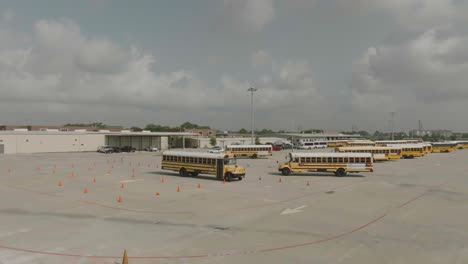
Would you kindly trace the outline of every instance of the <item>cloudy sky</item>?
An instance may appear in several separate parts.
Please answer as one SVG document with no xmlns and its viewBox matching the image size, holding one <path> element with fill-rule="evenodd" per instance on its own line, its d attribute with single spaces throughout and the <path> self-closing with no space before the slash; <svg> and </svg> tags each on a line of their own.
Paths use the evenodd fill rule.
<svg viewBox="0 0 468 264">
<path fill-rule="evenodd" d="M 359 129 L 389 131 L 390 112 L 396 112 L 395 125 L 400 131 L 416 128 L 420 119 L 426 129 L 448 128 L 457 131 L 468 131 L 468 14 L 468 0 L 204 0 L 138 1 L 116 0 L 29 0 L 0 1 L 0 124 L 61 124 L 69 122 L 102 122 L 127 126 L 151 123 L 174 125 L 188 121 L 223 129 L 250 128 L 250 98 L 247 89 L 252 86 L 259 89 L 255 96 L 256 108 L 256 127 L 277 129 L 320 128 L 327 130 L 349 130 L 354 127 Z"/>
</svg>

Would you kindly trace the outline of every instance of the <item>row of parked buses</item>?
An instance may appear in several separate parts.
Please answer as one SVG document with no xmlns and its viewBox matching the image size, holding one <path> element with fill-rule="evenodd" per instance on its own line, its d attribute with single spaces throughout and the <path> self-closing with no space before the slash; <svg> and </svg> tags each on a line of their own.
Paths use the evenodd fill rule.
<svg viewBox="0 0 468 264">
<path fill-rule="evenodd" d="M 331 172 L 338 176 L 343 176 L 349 173 L 372 172 L 374 168 L 374 161 L 381 161 L 420 157 L 432 152 L 450 152 L 462 148 L 468 148 L 468 141 L 433 143 L 426 143 L 421 141 L 409 140 L 401 141 L 355 141 L 353 145 L 348 141 L 346 146 L 337 146 L 334 152 L 291 152 L 288 157 L 288 161 L 279 165 L 278 171 L 285 175 L 293 173 L 312 172 Z M 226 147 L 224 151 L 217 153 L 167 151 L 163 153 L 161 169 L 175 171 L 182 176 L 197 176 L 201 174 L 213 175 L 219 180 L 230 181 L 234 179 L 242 180 L 246 174 L 245 168 L 237 164 L 237 157 L 248 157 L 255 158 L 272 156 L 272 145 L 236 145 Z"/>
<path fill-rule="evenodd" d="M 161 169 L 175 171 L 182 177 L 188 176 L 192 176 L 196 177 L 200 174 L 214 175 L 219 180 L 232 181 L 233 179 L 242 180 L 246 174 L 245 168 L 237 164 L 236 158 L 231 155 L 223 153 L 216 154 L 212 153 L 165 151 L 162 156 Z M 317 153 L 312 152 L 302 153 L 293 152 L 289 154 L 289 161 L 279 165 L 279 171 L 284 175 L 290 175 L 291 173 L 314 172 L 331 172 L 338 176 L 344 176 L 350 173 L 369 172 L 373 172 L 373 156 L 369 153 L 335 153 L 331 152 Z"/>
</svg>

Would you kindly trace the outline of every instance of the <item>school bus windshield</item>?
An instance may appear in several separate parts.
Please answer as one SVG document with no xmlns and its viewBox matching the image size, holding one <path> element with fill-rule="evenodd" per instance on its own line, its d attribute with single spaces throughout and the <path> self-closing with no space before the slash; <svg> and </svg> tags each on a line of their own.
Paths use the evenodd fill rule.
<svg viewBox="0 0 468 264">
<path fill-rule="evenodd" d="M 224 165 L 237 165 L 237 160 L 233 158 L 227 158 L 229 159 L 224 159 Z"/>
</svg>

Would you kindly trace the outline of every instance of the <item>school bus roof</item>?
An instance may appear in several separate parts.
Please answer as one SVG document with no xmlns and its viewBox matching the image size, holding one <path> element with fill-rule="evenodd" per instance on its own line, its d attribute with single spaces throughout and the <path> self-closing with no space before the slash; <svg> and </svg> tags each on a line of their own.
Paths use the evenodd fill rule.
<svg viewBox="0 0 468 264">
<path fill-rule="evenodd" d="M 229 155 L 227 155 L 220 153 L 221 154 L 216 153 L 198 152 L 177 151 L 166 151 L 162 153 L 164 154 L 163 155 L 177 156 L 190 157 L 203 158 L 218 159 L 222 159 Z"/>
<path fill-rule="evenodd" d="M 251 148 L 256 147 L 254 148 L 267 147 L 273 147 L 270 145 L 228 145 L 227 148 Z"/>
<path fill-rule="evenodd" d="M 460 143 L 454 142 L 432 142 L 434 143 L 430 143 L 434 146 L 454 146 Z"/>
<path fill-rule="evenodd" d="M 343 153 L 323 152 L 292 152 L 289 154 L 293 157 L 372 157 L 372 153 L 353 153 L 351 152 L 347 153 Z"/>
<path fill-rule="evenodd" d="M 421 143 L 419 144 L 387 144 L 388 147 L 395 147 L 406 148 L 410 148 L 421 147 L 428 146 L 431 144 Z"/>
<path fill-rule="evenodd" d="M 339 147 L 340 150 L 362 150 L 360 149 L 368 150 L 380 150 L 395 149 L 399 149 L 402 147 L 396 146 L 387 146 L 383 147 L 365 146 L 354 146 L 350 147 Z"/>
</svg>

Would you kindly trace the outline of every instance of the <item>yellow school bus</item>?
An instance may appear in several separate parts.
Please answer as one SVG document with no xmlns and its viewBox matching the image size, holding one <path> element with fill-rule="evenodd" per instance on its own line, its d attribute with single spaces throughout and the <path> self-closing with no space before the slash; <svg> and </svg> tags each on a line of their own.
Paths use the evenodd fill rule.
<svg viewBox="0 0 468 264">
<path fill-rule="evenodd" d="M 468 149 L 468 141 L 452 141 L 458 144 L 458 149 Z"/>
<path fill-rule="evenodd" d="M 418 144 L 423 143 L 422 139 L 407 139 L 403 140 L 387 140 L 375 141 L 376 145 L 379 146 L 395 145 L 398 144 L 398 145 L 403 144 Z"/>
<path fill-rule="evenodd" d="M 376 144 L 375 142 L 368 140 L 357 140 L 353 141 L 348 141 L 346 145 L 347 146 L 351 147 L 358 146 L 375 146 Z"/>
<path fill-rule="evenodd" d="M 432 144 L 428 143 L 419 143 L 423 146 L 425 154 L 428 154 L 433 152 L 433 149 Z"/>
<path fill-rule="evenodd" d="M 458 149 L 461 146 L 456 142 L 435 142 L 433 143 L 432 144 L 433 152 L 436 153 L 447 153 L 452 152 Z"/>
<path fill-rule="evenodd" d="M 369 172 L 373 172 L 373 161 L 372 154 L 368 153 L 349 153 L 313 152 L 299 153 L 295 152 L 289 154 L 289 161 L 279 165 L 278 170 L 284 175 L 289 175 L 292 173 L 317 172 L 332 172 L 337 176 L 344 176 L 348 173 Z"/>
<path fill-rule="evenodd" d="M 237 165 L 236 159 L 224 154 L 219 154 L 195 152 L 165 151 L 162 155 L 161 169 L 179 172 L 179 175 L 183 177 L 191 175 L 195 177 L 201 174 L 215 175 L 218 180 L 223 180 L 230 181 L 236 178 L 241 181 L 244 178 L 246 173 L 244 167 Z"/>
<path fill-rule="evenodd" d="M 272 156 L 272 146 L 270 145 L 231 145 L 226 147 L 224 153 L 230 155 L 234 157 L 248 157 L 255 158 L 267 156 Z"/>
<path fill-rule="evenodd" d="M 348 141 L 346 140 L 329 140 L 331 141 L 327 141 L 327 146 L 333 148 L 339 147 L 343 147 L 347 146 Z"/>
<path fill-rule="evenodd" d="M 425 148 L 423 144 L 389 144 L 386 146 L 393 147 L 397 147 L 401 148 L 402 154 L 402 158 L 409 159 L 411 159 L 415 157 L 421 157 L 425 155 Z"/>
<path fill-rule="evenodd" d="M 401 159 L 402 157 L 402 149 L 399 147 L 379 147 L 366 146 L 362 147 L 341 147 L 336 149 L 337 152 L 344 152 L 365 153 L 370 153 L 372 154 L 375 161 L 385 161 L 391 159 Z"/>
</svg>

